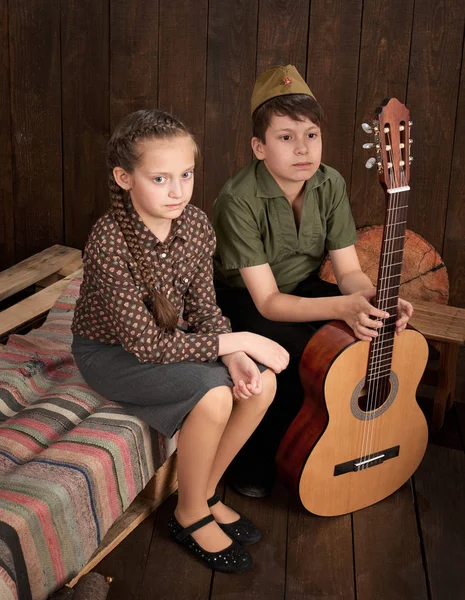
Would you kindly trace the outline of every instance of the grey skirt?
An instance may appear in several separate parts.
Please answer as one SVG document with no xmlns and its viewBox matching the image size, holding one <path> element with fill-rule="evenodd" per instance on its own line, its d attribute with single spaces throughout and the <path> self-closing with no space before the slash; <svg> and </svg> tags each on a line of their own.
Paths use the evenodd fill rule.
<svg viewBox="0 0 465 600">
<path fill-rule="evenodd" d="M 116 402 L 165 436 L 172 437 L 181 426 L 187 415 L 207 392 L 216 387 L 223 386 L 233 387 L 233 383 L 225 365 L 220 361 L 213 363 L 197 362 L 184 362 L 167 364 L 149 363 L 140 363 L 134 355 L 125 351 L 121 345 L 110 345 L 74 336 L 72 346 L 72 352 L 80 372 L 87 384 L 101 395 L 112 401 Z M 267 368 L 259 364 L 259 368 L 262 373 Z"/>
</svg>

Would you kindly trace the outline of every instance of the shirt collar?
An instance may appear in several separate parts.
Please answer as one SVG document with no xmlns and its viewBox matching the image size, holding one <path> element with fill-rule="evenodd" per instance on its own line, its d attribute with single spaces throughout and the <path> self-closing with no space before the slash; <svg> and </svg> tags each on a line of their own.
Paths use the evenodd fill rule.
<svg viewBox="0 0 465 600">
<path fill-rule="evenodd" d="M 152 247 L 161 243 L 159 239 L 151 232 L 142 220 L 132 204 L 129 200 L 126 205 L 126 208 L 130 221 L 139 237 L 141 245 L 145 247 Z M 189 240 L 189 230 L 186 215 L 187 206 L 178 218 L 173 220 L 173 227 L 170 235 L 165 242 L 165 244 L 170 242 L 175 236 L 187 241 Z"/>
<path fill-rule="evenodd" d="M 256 161 L 257 165 L 256 168 L 257 190 L 257 196 L 265 198 L 269 198 L 284 197 L 284 193 L 266 167 L 264 161 Z M 305 194 L 311 190 L 319 186 L 326 181 L 329 177 L 326 171 L 325 165 L 321 164 L 319 168 L 315 174 L 311 178 L 305 182 Z"/>
</svg>

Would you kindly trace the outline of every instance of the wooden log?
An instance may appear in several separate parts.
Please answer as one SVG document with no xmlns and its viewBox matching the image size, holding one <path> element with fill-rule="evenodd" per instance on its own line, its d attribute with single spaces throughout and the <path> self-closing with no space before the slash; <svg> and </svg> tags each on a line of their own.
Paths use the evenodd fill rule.
<svg viewBox="0 0 465 600">
<path fill-rule="evenodd" d="M 449 284 L 447 272 L 442 258 L 426 240 L 411 230 L 406 230 L 400 290 L 398 295 L 410 301 L 417 300 L 431 301 L 440 304 L 447 304 L 449 295 Z M 370 279 L 375 286 L 377 282 L 383 230 L 383 226 L 371 226 L 358 230 L 358 240 L 355 245 L 362 270 Z M 336 282 L 329 255 L 322 264 L 320 271 L 321 278 L 332 283 Z"/>
</svg>

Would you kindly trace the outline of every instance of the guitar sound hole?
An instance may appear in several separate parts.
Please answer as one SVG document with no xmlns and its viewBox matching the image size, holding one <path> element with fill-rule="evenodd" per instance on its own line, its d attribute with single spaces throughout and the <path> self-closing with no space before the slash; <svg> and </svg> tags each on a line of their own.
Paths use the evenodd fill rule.
<svg viewBox="0 0 465 600">
<path fill-rule="evenodd" d="M 376 410 L 384 404 L 388 398 L 391 392 L 391 383 L 388 377 L 377 380 L 369 386 L 365 385 L 359 393 L 357 402 L 360 410 L 366 413 Z"/>
</svg>

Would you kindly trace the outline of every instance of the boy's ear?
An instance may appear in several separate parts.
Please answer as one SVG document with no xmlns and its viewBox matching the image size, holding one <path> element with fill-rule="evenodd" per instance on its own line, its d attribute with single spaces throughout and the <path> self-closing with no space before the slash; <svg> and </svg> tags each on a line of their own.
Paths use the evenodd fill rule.
<svg viewBox="0 0 465 600">
<path fill-rule="evenodd" d="M 262 160 L 265 158 L 264 147 L 265 144 L 258 138 L 256 137 L 252 137 L 251 142 L 252 149 L 255 155 L 258 160 Z"/>
<path fill-rule="evenodd" d="M 121 167 L 115 167 L 113 170 L 113 174 L 116 182 L 123 190 L 129 191 L 132 187 L 132 179 L 130 175 Z"/>
</svg>

